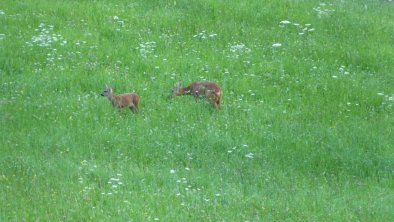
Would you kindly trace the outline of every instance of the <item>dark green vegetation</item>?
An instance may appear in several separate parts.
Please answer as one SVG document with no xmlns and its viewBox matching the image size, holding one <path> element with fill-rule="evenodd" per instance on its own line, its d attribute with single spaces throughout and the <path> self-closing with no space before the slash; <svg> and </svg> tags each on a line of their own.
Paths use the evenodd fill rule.
<svg viewBox="0 0 394 222">
<path fill-rule="evenodd" d="M 12 1 L 0 0 L 0 221 L 392 221 L 394 217 L 394 131 L 394 3 L 385 0 L 315 2 L 311 0 L 299 1 L 224 1 L 210 0 L 56 1 L 42 0 Z M 196 103 L 192 97 L 169 98 L 172 86 L 180 79 L 185 84 L 202 79 L 217 80 L 224 92 L 222 109 L 217 111 L 204 101 Z M 107 99 L 99 96 L 106 83 L 113 86 L 115 93 L 135 91 L 141 95 L 140 113 L 136 115 L 126 110 L 120 113 L 112 107 Z"/>
</svg>

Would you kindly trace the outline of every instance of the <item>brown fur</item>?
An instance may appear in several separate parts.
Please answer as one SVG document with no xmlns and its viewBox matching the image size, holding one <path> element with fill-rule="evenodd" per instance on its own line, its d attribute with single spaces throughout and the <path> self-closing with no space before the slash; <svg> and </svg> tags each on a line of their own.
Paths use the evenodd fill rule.
<svg viewBox="0 0 394 222">
<path fill-rule="evenodd" d="M 173 89 L 173 95 L 175 96 L 186 95 L 191 95 L 195 97 L 196 101 L 201 97 L 206 97 L 209 102 L 216 108 L 220 109 L 220 105 L 221 99 L 223 93 L 220 87 L 215 82 L 207 81 L 199 81 L 195 82 L 192 82 L 189 86 L 185 87 L 181 87 L 181 83 L 179 82 L 177 83 Z"/>
<path fill-rule="evenodd" d="M 137 113 L 139 110 L 139 106 L 140 96 L 135 93 L 128 93 L 117 95 L 113 94 L 113 92 L 112 88 L 107 86 L 105 90 L 101 93 L 101 96 L 105 96 L 109 99 L 113 106 L 119 108 L 120 110 L 126 107 L 128 107 L 132 112 Z"/>
</svg>

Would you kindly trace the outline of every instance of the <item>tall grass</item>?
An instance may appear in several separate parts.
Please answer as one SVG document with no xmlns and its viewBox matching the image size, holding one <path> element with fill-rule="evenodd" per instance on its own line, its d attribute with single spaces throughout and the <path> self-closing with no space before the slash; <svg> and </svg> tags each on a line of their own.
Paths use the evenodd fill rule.
<svg viewBox="0 0 394 222">
<path fill-rule="evenodd" d="M 394 9 L 391 1 L 334 1 L 323 3 L 312 1 L 122 1 L 1 1 L 0 8 L 0 120 L 0 221 L 318 221 L 390 221 L 394 218 L 393 175 L 394 47 L 393 43 Z M 220 84 L 224 92 L 222 110 L 214 110 L 206 100 L 196 102 L 188 96 L 170 98 L 171 89 L 179 79 L 185 84 L 202 79 L 214 80 Z M 109 83 L 117 93 L 136 92 L 141 96 L 140 113 L 136 115 L 126 110 L 120 113 L 111 106 L 107 99 L 98 95 Z"/>
</svg>

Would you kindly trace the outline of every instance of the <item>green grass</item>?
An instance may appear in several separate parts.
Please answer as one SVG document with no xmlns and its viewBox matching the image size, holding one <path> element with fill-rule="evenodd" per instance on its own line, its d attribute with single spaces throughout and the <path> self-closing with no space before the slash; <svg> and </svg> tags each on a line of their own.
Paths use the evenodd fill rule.
<svg viewBox="0 0 394 222">
<path fill-rule="evenodd" d="M 114 1 L 0 1 L 0 221 L 392 221 L 394 217 L 394 44 L 394 4 L 385 0 L 316 2 L 311 0 L 299 1 L 239 1 L 187 0 L 165 1 L 158 0 Z M 220 84 L 224 92 L 222 110 L 216 110 L 203 100 L 196 103 L 192 97 L 185 96 L 169 99 L 171 89 L 179 79 L 185 84 L 201 79 L 214 80 Z M 120 113 L 112 107 L 106 98 L 99 96 L 106 84 L 113 86 L 115 93 L 136 92 L 141 96 L 140 113 L 136 115 L 126 110 Z M 287 19 L 291 24 L 280 24 Z"/>
</svg>

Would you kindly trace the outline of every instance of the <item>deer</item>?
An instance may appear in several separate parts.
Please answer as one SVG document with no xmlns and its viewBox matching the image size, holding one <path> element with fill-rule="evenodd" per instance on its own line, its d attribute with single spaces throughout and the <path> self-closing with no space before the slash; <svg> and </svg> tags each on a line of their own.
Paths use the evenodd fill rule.
<svg viewBox="0 0 394 222">
<path fill-rule="evenodd" d="M 107 97 L 114 107 L 119 108 L 120 112 L 123 108 L 127 107 L 134 113 L 138 113 L 139 109 L 140 96 L 135 93 L 126 93 L 118 95 L 114 95 L 112 88 L 107 85 L 106 84 L 106 88 L 101 94 L 101 96 L 103 96 Z"/>
<path fill-rule="evenodd" d="M 219 85 L 214 82 L 210 81 L 194 81 L 196 82 L 192 82 L 189 86 L 185 87 L 181 87 L 181 82 L 177 82 L 172 91 L 173 96 L 190 95 L 194 96 L 196 101 L 197 102 L 201 97 L 205 97 L 215 108 L 220 109 L 220 105 L 221 99 L 223 93 Z"/>
</svg>

